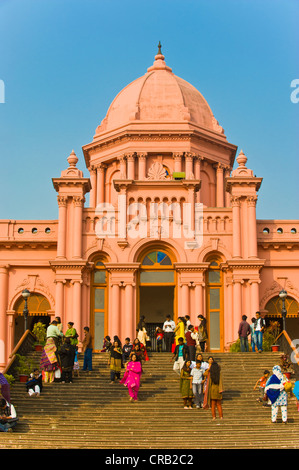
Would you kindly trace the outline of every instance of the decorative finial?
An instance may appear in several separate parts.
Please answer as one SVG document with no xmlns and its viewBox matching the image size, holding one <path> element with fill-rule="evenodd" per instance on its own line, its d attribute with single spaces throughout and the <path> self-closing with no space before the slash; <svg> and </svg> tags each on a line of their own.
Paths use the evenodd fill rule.
<svg viewBox="0 0 299 470">
<path fill-rule="evenodd" d="M 69 162 L 70 167 L 76 167 L 76 165 L 78 161 L 78 159 L 73 149 L 72 151 L 68 158 L 67 157 L 68 164 Z"/>
<path fill-rule="evenodd" d="M 159 40 L 158 49 L 158 54 L 162 55 L 161 48 L 162 46 L 160 41 Z"/>
<path fill-rule="evenodd" d="M 236 159 L 239 165 L 239 167 L 246 167 L 247 158 L 243 152 L 243 150 L 241 150 L 237 158 Z"/>
</svg>

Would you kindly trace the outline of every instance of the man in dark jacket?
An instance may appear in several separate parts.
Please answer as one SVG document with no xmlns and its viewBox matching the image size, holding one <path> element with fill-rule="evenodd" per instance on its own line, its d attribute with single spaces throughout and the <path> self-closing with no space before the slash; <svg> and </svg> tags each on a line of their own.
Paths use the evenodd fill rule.
<svg viewBox="0 0 299 470">
<path fill-rule="evenodd" d="M 66 337 L 63 344 L 60 349 L 59 353 L 61 362 L 61 366 L 62 370 L 61 379 L 62 383 L 69 382 L 67 383 L 72 383 L 72 374 L 74 363 L 76 349 L 74 345 L 71 344 L 71 341 L 69 337 Z"/>
<path fill-rule="evenodd" d="M 251 332 L 249 323 L 245 320 L 247 320 L 247 316 L 243 314 L 241 324 L 240 322 L 238 333 L 240 340 L 241 351 L 244 352 L 248 352 L 249 350 L 248 341 L 248 337 Z"/>
</svg>

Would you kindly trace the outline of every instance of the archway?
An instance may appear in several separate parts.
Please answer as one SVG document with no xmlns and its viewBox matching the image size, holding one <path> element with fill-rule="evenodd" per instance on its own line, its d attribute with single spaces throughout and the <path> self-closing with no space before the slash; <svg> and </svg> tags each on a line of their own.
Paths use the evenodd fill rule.
<svg viewBox="0 0 299 470">
<path fill-rule="evenodd" d="M 147 327 L 148 334 L 150 337 L 152 350 L 156 350 L 155 330 L 157 326 L 162 327 L 167 315 L 170 315 L 172 319 L 176 317 L 176 274 L 173 264 L 174 260 L 173 255 L 167 249 L 151 248 L 140 257 L 141 263 L 138 282 L 138 312 L 137 324 L 141 316 L 145 316 L 145 320 Z"/>
<path fill-rule="evenodd" d="M 27 301 L 28 313 L 27 328 L 32 331 L 35 323 L 40 322 L 44 323 L 47 327 L 50 322 L 50 317 L 48 312 L 51 308 L 50 303 L 44 295 L 37 293 L 31 293 L 31 294 Z M 23 313 L 25 305 L 25 301 L 22 296 L 16 301 L 14 308 L 15 313 L 14 344 L 15 346 L 22 336 L 24 332 L 24 318 Z"/>
<path fill-rule="evenodd" d="M 293 297 L 287 296 L 285 300 L 285 307 L 287 312 L 286 321 L 286 328 L 287 332 L 291 335 L 292 339 L 299 337 L 299 326 L 298 322 L 299 314 L 299 304 Z M 267 324 L 271 321 L 278 321 L 282 330 L 283 325 L 281 312 L 282 310 L 282 301 L 279 296 L 275 296 L 268 301 L 265 307 Z"/>
</svg>

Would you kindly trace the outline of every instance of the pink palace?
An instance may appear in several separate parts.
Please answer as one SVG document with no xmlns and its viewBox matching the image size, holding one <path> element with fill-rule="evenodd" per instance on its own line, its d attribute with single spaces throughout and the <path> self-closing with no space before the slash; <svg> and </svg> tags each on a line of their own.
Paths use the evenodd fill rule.
<svg viewBox="0 0 299 470">
<path fill-rule="evenodd" d="M 94 350 L 101 350 L 104 335 L 135 338 L 137 322 L 142 314 L 149 327 L 163 323 L 168 313 L 175 319 L 188 313 L 193 324 L 198 325 L 197 315 L 202 314 L 207 318 L 210 351 L 227 351 L 230 343 L 236 340 L 241 315 L 246 313 L 249 323 L 258 309 L 270 319 L 281 318 L 281 302 L 278 294 L 284 288 L 287 292 L 286 306 L 289 329 L 298 322 L 299 284 L 299 220 L 256 220 L 256 205 L 262 180 L 248 167 L 247 156 L 227 139 L 204 97 L 189 83 L 175 75 L 167 64 L 159 46 L 158 53 L 145 74 L 128 85 L 115 97 L 91 142 L 82 146 L 88 177 L 77 168 L 78 157 L 72 151 L 60 176 L 53 178 L 53 199 L 56 191 L 59 220 L 0 220 L 0 368 L 5 365 L 12 351 L 24 332 L 22 290 L 30 290 L 28 328 L 40 319 L 47 324 L 56 316 L 61 316 L 64 330 L 72 320 L 82 340 L 84 327 L 89 326 L 94 339 Z M 84 199 L 89 192 L 89 208 Z"/>
</svg>

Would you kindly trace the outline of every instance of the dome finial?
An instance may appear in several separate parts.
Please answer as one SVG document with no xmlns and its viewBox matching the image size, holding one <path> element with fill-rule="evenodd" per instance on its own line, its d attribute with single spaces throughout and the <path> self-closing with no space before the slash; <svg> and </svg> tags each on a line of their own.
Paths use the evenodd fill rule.
<svg viewBox="0 0 299 470">
<path fill-rule="evenodd" d="M 158 54 L 161 55 L 162 55 L 161 48 L 162 46 L 160 41 L 159 40 L 158 49 Z"/>
</svg>

